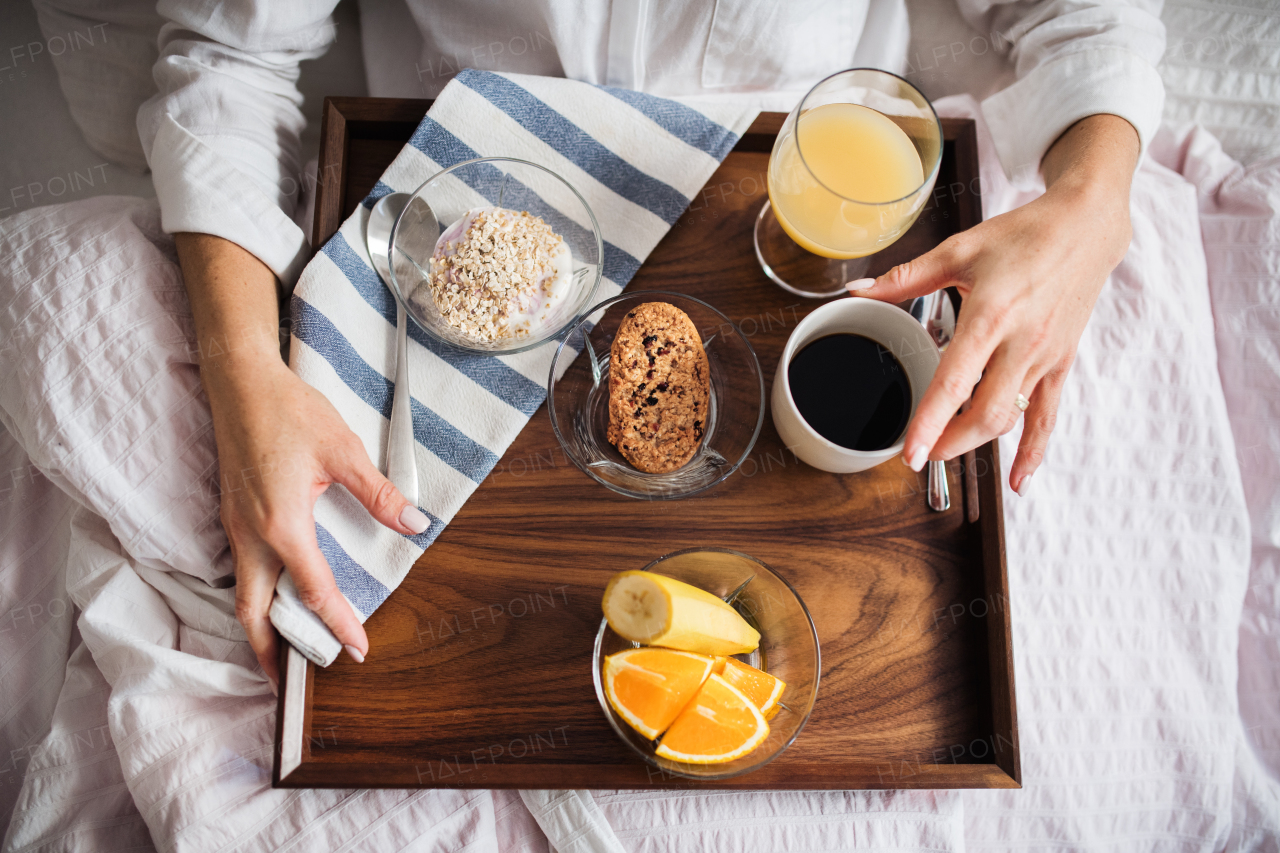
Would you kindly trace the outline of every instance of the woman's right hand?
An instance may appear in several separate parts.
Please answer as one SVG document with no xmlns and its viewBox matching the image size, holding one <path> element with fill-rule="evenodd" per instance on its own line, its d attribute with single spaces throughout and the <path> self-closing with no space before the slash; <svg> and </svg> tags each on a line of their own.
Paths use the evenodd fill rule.
<svg viewBox="0 0 1280 853">
<path fill-rule="evenodd" d="M 277 680 L 278 640 L 268 615 L 279 573 L 287 566 L 303 603 L 325 622 L 355 661 L 362 662 L 369 646 L 363 626 L 337 587 L 331 570 L 317 543 L 314 514 L 315 500 L 334 482 L 342 484 L 384 525 L 401 534 L 422 533 L 429 521 L 373 466 L 360 439 L 351 431 L 326 397 L 292 373 L 276 354 L 275 363 L 257 366 L 251 381 L 222 386 L 211 399 L 220 468 L 221 518 L 231 546 L 236 576 L 236 613 L 265 672 Z"/>
<path fill-rule="evenodd" d="M 221 518 L 231 546 L 236 576 L 236 613 L 261 664 L 273 684 L 278 680 L 278 639 L 268 616 L 279 574 L 286 565 L 304 603 L 323 620 L 358 663 L 368 652 L 368 638 L 356 614 L 340 592 L 317 541 L 313 507 L 320 494 L 335 482 L 344 485 L 380 523 L 403 535 L 421 533 L 429 522 L 373 465 L 363 445 L 324 396 L 290 371 L 279 355 L 275 276 L 256 257 L 229 241 L 207 234 L 179 233 L 175 239 L 195 322 L 202 382 L 211 407 L 220 468 Z"/>
</svg>

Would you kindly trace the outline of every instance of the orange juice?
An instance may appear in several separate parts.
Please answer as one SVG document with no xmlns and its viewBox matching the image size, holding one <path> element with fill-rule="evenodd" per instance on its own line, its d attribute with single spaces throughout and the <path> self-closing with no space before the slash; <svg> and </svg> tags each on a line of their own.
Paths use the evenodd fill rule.
<svg viewBox="0 0 1280 853">
<path fill-rule="evenodd" d="M 864 257 L 894 240 L 913 223 L 919 209 L 917 192 L 925 180 L 919 152 L 908 135 L 888 117 L 867 107 L 845 102 L 816 107 L 800 115 L 794 130 L 798 144 L 778 145 L 770 161 L 767 186 L 775 215 L 786 233 L 806 250 L 825 257 L 839 259 Z"/>
</svg>

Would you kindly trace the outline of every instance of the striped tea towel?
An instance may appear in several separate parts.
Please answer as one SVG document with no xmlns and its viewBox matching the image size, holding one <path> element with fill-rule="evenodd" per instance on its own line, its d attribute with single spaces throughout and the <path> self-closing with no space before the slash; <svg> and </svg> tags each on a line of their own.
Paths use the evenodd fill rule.
<svg viewBox="0 0 1280 853">
<path fill-rule="evenodd" d="M 754 118 L 755 110 L 729 104 L 694 109 L 669 99 L 562 79 L 466 70 L 448 84 L 371 194 L 305 268 L 292 299 L 291 368 L 335 405 L 379 468 L 384 464 L 393 390 L 396 313 L 395 297 L 373 271 L 364 242 L 365 222 L 375 200 L 390 192 L 411 192 L 437 171 L 480 156 L 508 156 L 536 162 L 565 178 L 584 196 L 599 222 L 604 242 L 603 279 L 596 300 L 611 298 L 622 289 Z M 381 604 L 494 466 L 544 398 L 554 344 L 510 356 L 474 356 L 435 343 L 410 322 L 413 412 L 421 507 L 432 524 L 422 535 L 404 536 L 381 526 L 342 485 L 332 484 L 315 505 L 316 537 L 341 590 L 363 621 Z M 275 627 L 301 652 L 320 666 L 331 664 L 342 647 L 325 625 L 302 604 L 286 571 L 269 614 Z M 529 211 L 551 221 L 578 218 L 577 211 L 559 211 L 542 200 Z M 471 188 L 458 188 L 473 194 L 476 207 L 495 203 Z"/>
</svg>

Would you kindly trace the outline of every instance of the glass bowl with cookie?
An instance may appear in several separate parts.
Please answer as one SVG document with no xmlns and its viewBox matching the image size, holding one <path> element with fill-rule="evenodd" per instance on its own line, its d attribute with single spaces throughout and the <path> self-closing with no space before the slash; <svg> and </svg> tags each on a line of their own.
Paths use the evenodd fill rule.
<svg viewBox="0 0 1280 853">
<path fill-rule="evenodd" d="M 582 195 L 560 175 L 536 163 L 508 157 L 485 157 L 458 163 L 433 175 L 410 195 L 391 232 L 389 258 L 391 282 L 412 321 L 434 340 L 476 354 L 511 354 L 532 349 L 561 336 L 593 301 L 602 275 L 603 242 L 596 218 Z"/>
<path fill-rule="evenodd" d="M 692 496 L 721 482 L 739 468 L 753 448 L 764 420 L 765 387 L 759 362 L 749 341 L 728 317 L 699 299 L 670 291 L 628 292 L 598 304 L 570 328 L 556 350 L 549 374 L 548 410 L 555 434 L 567 457 L 591 478 L 619 494 L 645 500 L 668 500 Z"/>
</svg>

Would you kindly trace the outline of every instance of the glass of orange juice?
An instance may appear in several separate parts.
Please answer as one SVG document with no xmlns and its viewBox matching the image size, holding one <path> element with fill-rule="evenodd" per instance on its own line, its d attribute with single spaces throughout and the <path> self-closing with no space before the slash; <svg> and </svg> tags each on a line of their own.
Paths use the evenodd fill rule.
<svg viewBox="0 0 1280 853">
<path fill-rule="evenodd" d="M 910 82 L 887 71 L 861 68 L 834 73 L 813 87 L 786 119 L 773 148 L 768 167 L 768 199 L 757 218 L 754 237 L 757 257 L 766 275 L 785 290 L 804 297 L 822 298 L 845 294 L 844 283 L 864 276 L 872 266 L 871 256 L 892 244 L 913 225 L 931 194 L 939 169 L 943 145 L 941 125 L 929 101 Z"/>
</svg>

